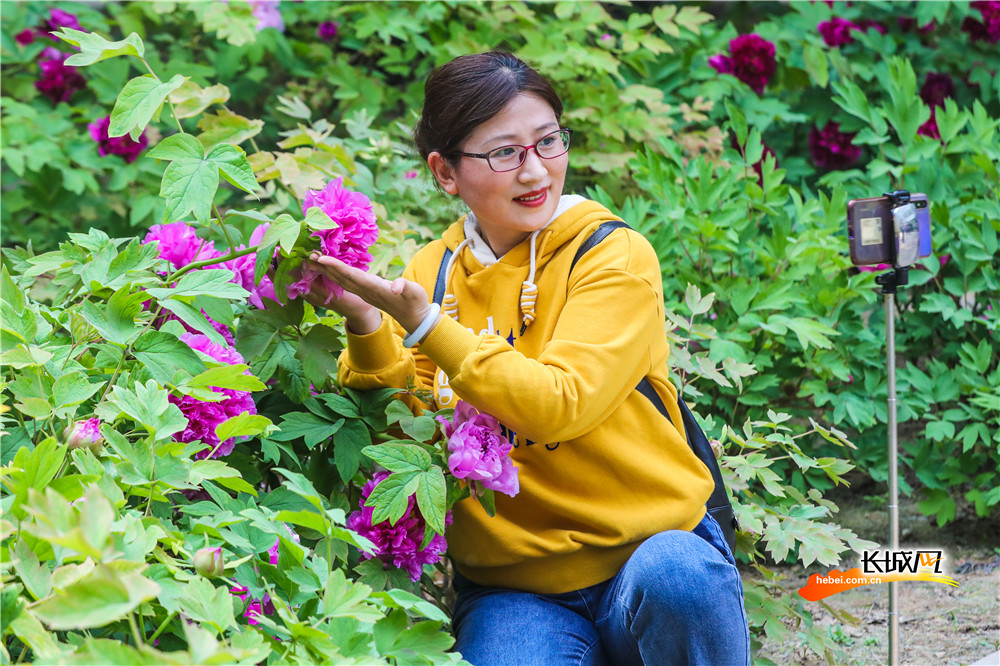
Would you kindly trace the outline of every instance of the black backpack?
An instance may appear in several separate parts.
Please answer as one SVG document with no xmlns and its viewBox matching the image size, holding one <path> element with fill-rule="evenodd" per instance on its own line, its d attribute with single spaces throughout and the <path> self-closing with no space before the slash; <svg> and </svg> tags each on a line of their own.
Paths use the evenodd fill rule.
<svg viewBox="0 0 1000 666">
<path fill-rule="evenodd" d="M 719 524 L 731 552 L 735 553 L 735 534 L 737 527 L 737 522 L 723 482 L 720 468 L 710 444 L 705 434 L 682 398 L 678 395 L 678 404 L 690 447 L 710 471 L 714 482 L 714 489 L 706 504 L 707 510 Z M 570 273 L 581 256 L 601 242 L 614 230 L 620 228 L 630 228 L 625 222 L 616 220 L 603 223 L 581 244 L 571 264 Z M 649 399 L 663 416 L 670 420 L 669 414 L 662 400 L 648 379 L 644 377 L 635 389 Z M 435 285 L 433 300 L 440 305 L 444 297 L 447 265 L 452 253 L 451 249 L 446 249 L 441 261 Z"/>
</svg>

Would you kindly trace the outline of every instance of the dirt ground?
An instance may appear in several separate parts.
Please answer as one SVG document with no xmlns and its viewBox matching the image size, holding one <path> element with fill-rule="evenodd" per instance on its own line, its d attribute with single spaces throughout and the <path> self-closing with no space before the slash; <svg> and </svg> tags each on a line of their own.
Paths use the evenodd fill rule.
<svg viewBox="0 0 1000 666">
<path fill-rule="evenodd" d="M 958 520 L 940 529 L 935 520 L 920 514 L 916 498 L 900 497 L 900 548 L 943 548 L 947 559 L 943 571 L 960 583 L 958 588 L 932 582 L 906 582 L 897 584 L 899 607 L 900 664 L 917 666 L 968 665 L 1000 650 L 1000 516 L 982 520 L 960 507 Z M 826 598 L 827 605 L 856 617 L 857 624 L 846 623 L 827 612 L 819 603 L 802 600 L 815 619 L 845 651 L 844 666 L 888 664 L 888 584 L 859 587 Z M 886 485 L 860 482 L 849 489 L 828 495 L 841 508 L 835 519 L 863 537 L 882 543 L 888 542 L 888 512 L 885 507 Z M 777 664 L 826 665 L 826 659 L 799 645 L 766 641 L 754 658 L 767 658 Z M 786 576 L 781 585 L 794 595 L 813 573 L 827 574 L 831 567 L 778 567 Z M 848 558 L 840 569 L 857 566 L 857 555 L 844 554 Z"/>
</svg>

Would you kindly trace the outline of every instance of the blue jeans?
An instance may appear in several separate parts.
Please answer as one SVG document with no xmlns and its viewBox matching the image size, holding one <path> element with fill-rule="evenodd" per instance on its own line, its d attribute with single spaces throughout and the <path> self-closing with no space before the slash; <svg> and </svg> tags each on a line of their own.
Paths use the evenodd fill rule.
<svg viewBox="0 0 1000 666">
<path fill-rule="evenodd" d="M 637 549 L 615 577 L 597 585 L 568 593 L 544 595 L 480 586 L 459 576 L 454 583 L 457 593 L 453 623 L 456 639 L 455 650 L 475 666 L 574 665 L 637 664 L 658 665 L 703 664 L 709 666 L 747 666 L 750 662 L 749 632 L 740 575 L 718 524 L 708 513 L 692 531 L 671 530 L 651 536 Z"/>
</svg>

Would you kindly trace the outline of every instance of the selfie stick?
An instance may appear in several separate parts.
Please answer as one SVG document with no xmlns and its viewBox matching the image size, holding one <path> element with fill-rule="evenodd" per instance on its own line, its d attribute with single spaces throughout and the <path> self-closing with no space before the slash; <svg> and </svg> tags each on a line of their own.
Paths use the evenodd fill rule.
<svg viewBox="0 0 1000 666">
<path fill-rule="evenodd" d="M 889 495 L 890 549 L 895 552 L 899 546 L 898 476 L 897 457 L 898 453 L 897 404 L 895 376 L 895 335 L 894 326 L 895 296 L 897 287 L 908 284 L 908 266 L 896 266 L 897 256 L 893 251 L 893 269 L 886 273 L 876 276 L 875 281 L 881 286 L 885 299 L 886 340 L 887 346 L 888 470 Z M 889 581 L 889 663 L 893 666 L 899 664 L 899 637 L 898 592 L 895 582 Z M 909 203 L 909 191 L 896 191 L 885 195 L 890 197 L 894 206 L 900 206 Z"/>
</svg>

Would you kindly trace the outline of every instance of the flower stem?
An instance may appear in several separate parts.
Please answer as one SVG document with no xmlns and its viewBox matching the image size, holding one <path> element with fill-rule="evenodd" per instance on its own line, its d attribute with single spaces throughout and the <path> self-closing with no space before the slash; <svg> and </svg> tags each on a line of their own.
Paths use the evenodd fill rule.
<svg viewBox="0 0 1000 666">
<path fill-rule="evenodd" d="M 177 614 L 176 610 L 169 613 L 162 623 L 161 623 L 152 636 L 149 637 L 148 642 L 151 643 L 156 640 L 159 635 L 165 630 L 168 625 Z"/>
<path fill-rule="evenodd" d="M 138 627 L 133 612 L 131 612 L 127 615 L 133 639 L 137 647 L 144 645 L 144 644 L 139 633 Z"/>
<path fill-rule="evenodd" d="M 235 246 L 224 224 L 223 217 L 217 207 L 213 202 L 213 210 L 215 211 L 216 217 L 229 246 L 231 252 L 236 252 Z"/>
<path fill-rule="evenodd" d="M 177 124 L 179 132 L 183 134 L 186 133 L 182 126 L 174 106 L 168 95 L 166 100 L 171 110 L 171 113 Z M 146 67 L 150 74 L 156 80 L 162 82 L 156 75 L 149 64 L 144 58 L 139 58 Z"/>
<path fill-rule="evenodd" d="M 230 254 L 218 257 L 207 259 L 192 263 L 179 269 L 167 278 L 167 283 L 169 284 L 175 281 L 180 277 L 190 271 L 212 265 L 219 264 L 256 252 L 260 246 L 253 246 L 240 250 L 233 250 Z"/>
</svg>

